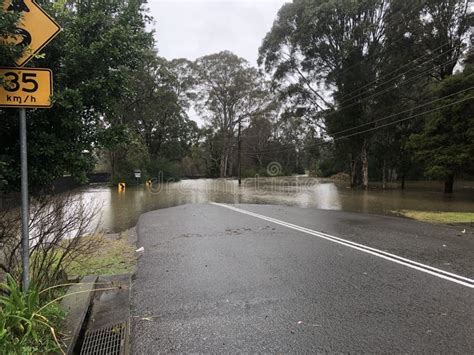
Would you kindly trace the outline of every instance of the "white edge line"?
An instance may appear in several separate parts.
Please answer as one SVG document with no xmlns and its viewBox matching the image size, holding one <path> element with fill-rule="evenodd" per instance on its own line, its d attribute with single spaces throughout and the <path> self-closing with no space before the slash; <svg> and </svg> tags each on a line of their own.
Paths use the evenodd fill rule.
<svg viewBox="0 0 474 355">
<path fill-rule="evenodd" d="M 373 251 L 377 253 L 382 254 L 388 257 L 393 258 L 409 263 L 417 265 L 424 268 L 429 269 L 433 271 L 474 283 L 474 280 L 469 278 L 452 273 L 424 264 L 393 254 L 374 248 L 347 240 L 325 233 L 308 229 L 308 228 L 296 225 L 269 217 L 261 215 L 256 214 L 248 211 L 243 212 L 241 213 L 249 212 L 248 214 L 254 216 L 258 218 L 264 217 L 267 221 L 282 223 L 288 227 L 298 229 L 298 230 L 307 232 L 311 234 L 319 236 L 323 238 L 328 239 L 328 238 L 340 241 L 345 244 L 349 244 L 353 246 L 359 247 Z M 236 207 L 226 206 L 229 208 L 234 208 Z M 240 212 L 238 208 L 235 210 Z"/>
<path fill-rule="evenodd" d="M 411 268 L 462 285 L 470 288 L 474 288 L 474 280 L 466 277 L 455 274 L 414 261 L 370 247 L 349 241 L 324 233 L 318 232 L 313 230 L 276 219 L 248 211 L 224 204 L 211 202 L 211 204 L 232 210 L 240 213 L 245 214 L 283 226 L 289 228 L 302 232 L 316 236 L 320 238 L 358 250 Z M 462 280 L 466 280 L 468 282 L 460 281 Z"/>
<path fill-rule="evenodd" d="M 314 235 L 319 236 L 325 239 L 334 239 L 350 245 L 367 249 L 371 250 L 377 253 L 409 263 L 417 265 L 421 267 L 429 269 L 433 271 L 464 280 L 469 282 L 474 283 L 474 280 L 466 277 L 455 274 L 424 264 L 393 254 L 377 249 L 364 245 L 343 239 L 332 235 L 317 231 L 312 230 L 301 226 L 296 225 L 269 217 L 251 212 L 227 205 L 220 204 L 222 206 L 246 214 L 259 218 L 262 218 L 266 220 L 287 226 L 287 227 L 297 229 L 297 230 L 307 232 Z"/>
</svg>

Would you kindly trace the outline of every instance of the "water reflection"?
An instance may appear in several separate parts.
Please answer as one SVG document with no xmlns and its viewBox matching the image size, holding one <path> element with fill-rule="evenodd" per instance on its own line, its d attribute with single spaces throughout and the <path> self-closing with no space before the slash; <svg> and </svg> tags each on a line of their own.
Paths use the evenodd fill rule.
<svg viewBox="0 0 474 355">
<path fill-rule="evenodd" d="M 104 229 L 110 231 L 120 231 L 134 226 L 141 214 L 148 211 L 190 203 L 202 203 L 210 201 L 230 203 L 280 204 L 327 209 L 353 211 L 382 214 L 391 214 L 395 211 L 402 209 L 448 211 L 474 211 L 474 183 L 460 183 L 457 192 L 451 196 L 444 196 L 440 182 L 410 183 L 406 190 L 395 189 L 383 190 L 376 186 L 367 191 L 349 189 L 346 183 L 334 183 L 301 176 L 289 178 L 268 178 L 246 179 L 240 188 L 235 180 L 213 179 L 185 180 L 177 183 L 155 184 L 148 188 L 143 186 L 126 188 L 125 192 L 120 192 L 115 188 L 102 185 L 90 186 L 76 190 L 85 203 L 94 201 L 102 206 L 102 218 L 101 223 Z"/>
</svg>

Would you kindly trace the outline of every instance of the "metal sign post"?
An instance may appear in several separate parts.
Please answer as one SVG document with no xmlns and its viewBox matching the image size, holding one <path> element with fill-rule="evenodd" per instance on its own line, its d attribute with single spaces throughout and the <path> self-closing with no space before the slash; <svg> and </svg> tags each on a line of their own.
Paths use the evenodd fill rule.
<svg viewBox="0 0 474 355">
<path fill-rule="evenodd" d="M 52 106 L 51 97 L 53 92 L 52 75 L 50 69 L 22 68 L 30 60 L 61 31 L 61 27 L 33 0 L 11 0 L 2 2 L 4 12 L 20 12 L 21 18 L 17 26 L 17 34 L 9 36 L 0 36 L 0 44 L 16 45 L 24 47 L 23 53 L 16 59 L 16 63 L 20 68 L 0 68 L 0 82 L 4 85 L 0 85 L 0 107 L 19 108 L 21 159 L 21 215 L 22 225 L 21 229 L 22 287 L 25 292 L 29 286 L 29 209 L 28 186 L 27 151 L 26 108 L 47 108 Z"/>
<path fill-rule="evenodd" d="M 21 243 L 22 249 L 21 253 L 22 259 L 22 279 L 23 289 L 28 289 L 29 285 L 29 211 L 28 182 L 27 155 L 27 141 L 26 118 L 26 111 L 23 107 L 19 109 L 20 129 L 21 161 L 21 216 L 22 226 L 21 230 L 22 232 Z"/>
<path fill-rule="evenodd" d="M 136 180 L 136 185 L 138 188 L 139 184 L 139 180 L 141 177 L 141 171 L 137 169 L 134 172 L 134 173 Z"/>
</svg>

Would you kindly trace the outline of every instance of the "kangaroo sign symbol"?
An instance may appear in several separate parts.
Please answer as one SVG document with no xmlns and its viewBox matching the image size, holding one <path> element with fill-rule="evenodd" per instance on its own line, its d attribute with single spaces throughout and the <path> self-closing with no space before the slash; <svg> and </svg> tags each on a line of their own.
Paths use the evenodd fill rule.
<svg viewBox="0 0 474 355">
<path fill-rule="evenodd" d="M 29 221 L 27 143 L 27 128 L 26 108 L 50 107 L 52 91 L 52 72 L 48 69 L 26 68 L 0 68 L 0 107 L 19 107 L 20 133 L 21 179 L 21 237 L 22 275 L 22 289 L 27 291 L 29 286 L 30 254 Z M 37 53 L 55 37 L 61 30 L 60 26 L 32 0 L 2 0 L 3 11 L 18 13 L 20 18 L 13 33 L 0 37 L 0 43 L 6 43 L 21 46 L 22 54 L 15 61 L 18 67 L 22 67 Z"/>
<path fill-rule="evenodd" d="M 23 66 L 37 53 L 55 37 L 61 30 L 60 26 L 46 13 L 42 9 L 34 0 L 5 0 L 3 6 L 4 10 L 20 13 L 21 17 L 15 33 L 10 36 L 2 38 L 0 40 L 7 43 L 13 43 L 19 45 L 24 46 L 24 50 L 22 54 L 16 61 L 17 66 Z"/>
</svg>

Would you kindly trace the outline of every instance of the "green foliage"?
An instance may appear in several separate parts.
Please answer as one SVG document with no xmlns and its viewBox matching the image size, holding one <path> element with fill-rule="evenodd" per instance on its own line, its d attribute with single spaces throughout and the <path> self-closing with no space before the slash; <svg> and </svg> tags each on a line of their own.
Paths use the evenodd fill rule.
<svg viewBox="0 0 474 355">
<path fill-rule="evenodd" d="M 472 158 L 474 154 L 474 110 L 474 101 L 473 89 L 441 100 L 436 105 L 441 109 L 426 117 L 422 133 L 412 135 L 410 139 L 410 145 L 417 159 L 425 164 L 425 173 L 429 178 L 449 179 L 474 170 L 474 163 Z M 454 94 L 460 91 L 474 88 L 474 65 L 467 65 L 463 72 L 446 78 L 434 89 L 437 97 L 441 98 L 445 96 Z"/>
<path fill-rule="evenodd" d="M 10 36 L 14 36 L 17 30 L 16 25 L 20 19 L 20 15 L 18 13 L 10 11 L 11 12 L 3 11 L 4 2 L 7 0 L 0 0 L 0 38 L 6 38 Z M 13 44 L 4 44 L 6 43 L 0 45 L 0 66 L 6 66 L 11 65 L 21 52 L 22 48 L 19 47 Z M 2 84 L 2 79 L 0 76 L 0 84 Z"/>
<path fill-rule="evenodd" d="M 0 191 L 3 190 L 5 190 L 7 188 L 8 182 L 5 177 L 8 173 L 7 171 L 6 173 L 7 166 L 8 166 L 6 162 L 0 160 Z"/>
<path fill-rule="evenodd" d="M 46 353 L 59 352 L 60 348 L 55 329 L 57 329 L 64 316 L 57 302 L 45 300 L 42 294 L 34 284 L 25 292 L 23 292 L 17 282 L 8 274 L 6 283 L 0 284 L 0 290 L 4 295 L 0 295 L 0 349 L 2 349 L 2 354 L 17 354 Z"/>
<path fill-rule="evenodd" d="M 291 108 L 303 105 L 305 109 L 304 116 L 318 125 L 324 125 L 327 133 L 334 138 L 340 138 L 338 132 L 367 122 L 374 119 L 371 108 L 360 101 L 351 97 L 353 92 L 366 85 L 376 77 L 380 67 L 379 57 L 384 55 L 384 47 L 382 37 L 386 34 L 383 19 L 386 5 L 384 1 L 375 0 L 351 1 L 336 1 L 332 0 L 320 1 L 298 0 L 281 8 L 273 28 L 265 38 L 260 51 L 259 62 L 263 64 L 268 73 L 272 73 L 276 85 Z M 364 133 L 334 144 L 341 155 L 353 155 L 350 159 L 361 168 L 367 164 L 363 157 L 367 154 L 371 133 Z M 332 99 L 328 98 L 320 89 L 325 86 L 332 88 Z M 298 83 L 291 81 L 293 77 L 297 77 Z"/>
<path fill-rule="evenodd" d="M 285 173 L 301 172 L 306 168 L 325 176 L 344 171 L 351 175 L 351 184 L 367 184 L 369 179 L 418 177 L 426 164 L 426 175 L 436 179 L 472 171 L 466 157 L 472 152 L 467 144 L 452 143 L 448 138 L 471 139 L 465 114 L 470 108 L 455 106 L 432 115 L 424 122 L 420 119 L 398 122 L 396 113 L 419 114 L 430 107 L 416 107 L 433 98 L 433 92 L 425 89 L 442 80 L 445 88 L 434 94 L 437 98 L 453 92 L 445 87 L 461 85 L 444 83 L 464 55 L 471 17 L 468 0 L 359 0 L 295 0 L 282 6 L 270 32 L 266 36 L 259 51 L 259 64 L 273 78 L 270 84 L 264 75 L 245 60 L 228 51 L 203 56 L 194 62 L 181 58 L 170 60 L 157 56 L 153 33 L 146 28 L 150 21 L 144 0 L 80 1 L 59 0 L 39 2 L 62 26 L 63 32 L 32 60 L 31 66 L 51 68 L 54 73 L 55 91 L 53 108 L 49 110 L 28 110 L 29 182 L 35 191 L 46 188 L 58 177 L 68 173 L 83 183 L 99 157 L 111 167 L 112 181 L 124 180 L 134 183 L 133 169 L 140 169 L 148 177 L 189 175 L 226 177 L 238 173 L 238 132 L 240 126 L 243 170 L 263 173 L 268 162 L 279 161 Z M 20 181 L 18 123 L 16 110 L 0 109 L 0 189 L 7 191 L 18 190 Z M 6 13 L 0 5 L 0 36 L 15 34 L 18 15 L 12 12 Z M 21 48 L 3 43 L 0 47 L 0 65 L 12 66 Z M 208 124 L 201 130 L 187 115 L 192 105 Z M 380 117 L 393 117 L 393 126 L 383 129 L 379 126 L 392 121 Z M 443 138 L 440 129 L 451 133 Z M 328 148 L 322 147 L 333 139 Z"/>
<path fill-rule="evenodd" d="M 186 110 L 189 104 L 193 82 L 190 72 L 192 68 L 191 62 L 184 59 L 169 61 L 163 58 L 156 58 L 154 53 L 145 57 L 143 66 L 133 71 L 129 85 L 130 91 L 117 107 L 117 112 L 120 112 L 121 123 L 126 127 L 135 144 L 141 146 L 146 154 L 139 159 L 141 165 L 161 159 L 175 160 L 179 161 L 186 155 L 195 139 L 197 131 L 197 126 L 195 122 L 189 119 Z M 126 155 L 133 155 L 133 150 L 127 151 L 127 145 L 122 137 L 117 135 L 118 141 L 116 146 L 109 144 L 104 146 L 110 154 L 117 155 L 119 151 L 123 153 L 119 160 L 130 160 L 131 165 L 138 160 L 129 159 Z M 119 174 L 119 167 L 112 164 L 112 175 Z M 111 129 L 120 123 L 113 123 Z"/>
<path fill-rule="evenodd" d="M 119 115 L 121 121 L 117 122 L 110 121 L 111 125 L 103 130 L 102 147 L 106 152 L 112 169 L 112 182 L 125 181 L 135 184 L 134 169 L 140 169 L 145 177 L 156 178 L 160 175 L 177 178 L 180 174 L 175 167 L 170 168 L 185 157 L 196 140 L 198 131 L 196 123 L 189 119 L 186 110 L 193 95 L 192 91 L 194 83 L 192 63 L 184 59 L 178 59 L 171 61 L 156 56 L 151 52 L 145 56 L 142 67 L 131 71 L 128 86 L 130 90 L 114 109 Z"/>
<path fill-rule="evenodd" d="M 173 182 L 179 181 L 183 174 L 182 167 L 179 161 L 170 161 L 166 158 L 162 158 L 151 161 L 146 164 L 145 170 L 146 178 L 154 179 L 158 179 L 158 181 Z"/>
<path fill-rule="evenodd" d="M 131 72 L 142 66 L 142 60 L 145 52 L 149 52 L 154 45 L 153 34 L 144 28 L 150 19 L 145 13 L 144 2 L 140 0 L 114 1 L 64 1 L 42 3 L 43 8 L 58 21 L 63 30 L 56 39 L 46 46 L 41 56 L 37 56 L 31 63 L 33 66 L 52 68 L 54 75 L 55 92 L 54 105 L 50 110 L 28 110 L 29 178 L 30 185 L 36 190 L 47 187 L 55 179 L 68 173 L 80 181 L 86 181 L 86 173 L 92 170 L 95 162 L 94 150 L 102 143 L 102 128 L 120 122 L 121 116 L 117 111 L 118 103 L 125 99 L 130 90 Z M 18 120 L 16 110 L 6 109 L 0 111 L 2 126 L 0 133 L 0 160 L 4 162 L 1 174 L 8 183 L 2 186 L 7 190 L 15 190 L 19 188 L 19 157 Z M 104 144 L 111 144 L 110 135 Z M 0 10 L 1 18 L 5 17 L 4 11 Z M 13 62 L 3 64 L 12 66 Z"/>
<path fill-rule="evenodd" d="M 202 177 L 217 176 L 218 172 L 218 169 L 214 167 L 214 171 L 212 171 L 212 164 L 206 151 L 202 145 L 194 145 L 190 150 L 189 154 L 182 160 L 182 168 L 183 176 L 190 177 Z"/>
<path fill-rule="evenodd" d="M 327 159 L 320 160 L 316 166 L 316 176 L 325 177 L 329 177 L 338 173 L 339 172 L 343 171 L 343 169 L 340 169 L 340 165 L 338 168 L 338 161 L 334 161 L 336 160 L 329 158 L 325 158 Z"/>
<path fill-rule="evenodd" d="M 413 170 L 412 154 L 407 147 L 409 135 L 421 131 L 420 120 L 399 123 L 380 131 L 378 126 L 391 121 L 376 121 L 383 117 L 389 116 L 404 110 L 409 113 L 411 108 L 417 114 L 415 107 L 429 98 L 424 89 L 435 81 L 450 76 L 463 54 L 469 29 L 469 8 L 467 0 L 442 1 L 364 0 L 359 1 L 339 0 L 296 0 L 281 7 L 271 30 L 266 36 L 259 51 L 259 62 L 273 78 L 273 86 L 280 94 L 287 115 L 303 117 L 310 126 L 316 126 L 329 138 L 334 139 L 335 159 L 345 161 L 346 170 L 351 174 L 352 184 L 362 183 L 366 185 L 369 165 L 375 167 L 374 177 L 385 175 L 387 170 L 394 171 L 403 179 Z"/>
</svg>

